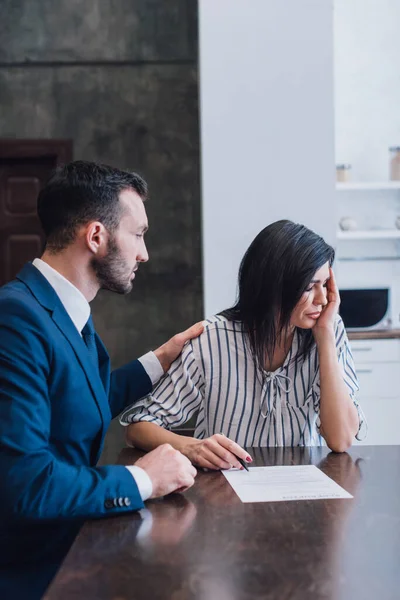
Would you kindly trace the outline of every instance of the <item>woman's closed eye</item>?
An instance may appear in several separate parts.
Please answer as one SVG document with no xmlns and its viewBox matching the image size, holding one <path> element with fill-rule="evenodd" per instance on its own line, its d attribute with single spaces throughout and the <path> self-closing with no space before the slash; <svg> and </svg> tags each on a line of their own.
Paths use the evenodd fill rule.
<svg viewBox="0 0 400 600">
<path fill-rule="evenodd" d="M 315 287 L 315 283 L 319 283 L 320 282 L 316 282 L 312 284 L 311 287 L 308 288 L 304 291 L 306 292 L 310 292 Z M 329 279 L 327 280 L 323 283 L 323 287 L 326 288 L 328 287 L 328 283 Z"/>
</svg>

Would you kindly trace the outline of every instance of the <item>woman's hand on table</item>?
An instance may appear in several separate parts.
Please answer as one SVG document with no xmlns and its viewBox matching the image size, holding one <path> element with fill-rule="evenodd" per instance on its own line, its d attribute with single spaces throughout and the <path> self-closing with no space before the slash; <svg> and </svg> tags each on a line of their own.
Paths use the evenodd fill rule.
<svg viewBox="0 0 400 600">
<path fill-rule="evenodd" d="M 216 434 L 203 440 L 187 438 L 180 451 L 195 465 L 199 467 L 215 470 L 235 468 L 244 469 L 238 460 L 237 456 L 249 464 L 252 462 L 252 458 L 243 448 L 223 434 Z"/>
</svg>

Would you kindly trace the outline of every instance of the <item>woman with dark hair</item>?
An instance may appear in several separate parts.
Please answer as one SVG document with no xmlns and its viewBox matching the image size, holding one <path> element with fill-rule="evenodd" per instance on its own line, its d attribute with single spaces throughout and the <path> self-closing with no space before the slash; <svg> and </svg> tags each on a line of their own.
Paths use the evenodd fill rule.
<svg viewBox="0 0 400 600">
<path fill-rule="evenodd" d="M 334 250 L 319 236 L 302 225 L 284 220 L 271 224 L 260 232 L 249 247 L 240 265 L 238 298 L 235 305 L 207 321 L 204 333 L 187 344 L 180 356 L 151 394 L 130 408 L 121 417 L 121 423 L 127 426 L 127 443 L 149 451 L 162 443 L 169 443 L 183 453 L 196 465 L 209 468 L 241 467 L 235 455 L 251 463 L 251 458 L 243 448 L 249 446 L 300 446 L 321 445 L 323 437 L 331 450 L 344 452 L 360 434 L 365 419 L 355 397 L 358 387 L 352 356 L 343 323 L 338 313 L 340 299 L 332 268 Z M 197 412 L 195 438 L 178 435 L 167 429 L 183 425 Z"/>
</svg>

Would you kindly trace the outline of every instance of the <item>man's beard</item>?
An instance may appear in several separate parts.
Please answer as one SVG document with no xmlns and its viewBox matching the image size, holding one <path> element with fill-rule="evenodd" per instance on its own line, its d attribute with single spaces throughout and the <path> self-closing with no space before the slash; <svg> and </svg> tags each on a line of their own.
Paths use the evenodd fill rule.
<svg viewBox="0 0 400 600">
<path fill-rule="evenodd" d="M 91 264 L 97 278 L 100 288 L 121 294 L 126 294 L 130 292 L 132 288 L 132 274 L 129 270 L 125 260 L 123 258 L 115 240 L 114 236 L 110 235 L 107 254 L 103 258 L 93 257 Z"/>
</svg>

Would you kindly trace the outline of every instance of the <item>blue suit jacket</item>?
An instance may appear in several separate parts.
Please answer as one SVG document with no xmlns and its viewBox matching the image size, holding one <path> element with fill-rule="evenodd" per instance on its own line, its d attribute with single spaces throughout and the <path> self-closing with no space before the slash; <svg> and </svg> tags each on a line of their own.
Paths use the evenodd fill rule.
<svg viewBox="0 0 400 600">
<path fill-rule="evenodd" d="M 52 287 L 32 264 L 27 264 L 13 281 L 0 289 L 0 564 L 22 559 L 32 553 L 38 557 L 68 546 L 84 520 L 124 513 L 141 508 L 143 504 L 134 479 L 124 466 L 95 466 L 101 452 L 105 435 L 111 420 L 131 403 L 150 392 L 152 383 L 140 362 L 134 361 L 110 374 L 109 357 L 100 339 L 96 340 L 99 354 L 100 374 L 92 363 L 86 346 Z"/>
</svg>

